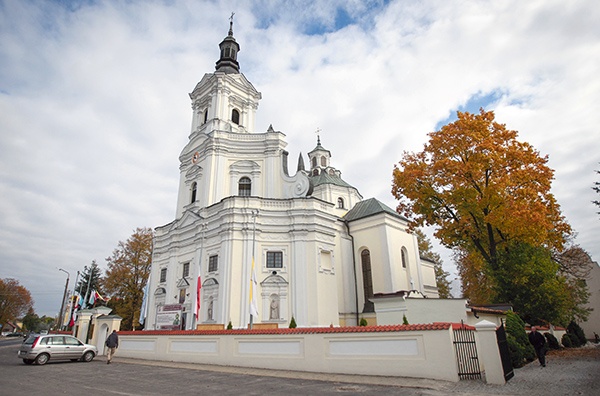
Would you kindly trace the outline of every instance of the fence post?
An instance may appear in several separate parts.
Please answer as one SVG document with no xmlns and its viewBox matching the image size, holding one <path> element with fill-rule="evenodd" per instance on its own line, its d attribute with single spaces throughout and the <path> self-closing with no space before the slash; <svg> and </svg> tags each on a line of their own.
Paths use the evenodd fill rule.
<svg viewBox="0 0 600 396">
<path fill-rule="evenodd" d="M 496 324 L 485 320 L 483 320 L 475 324 L 476 332 L 476 341 L 481 371 L 483 372 L 486 383 L 495 384 L 505 384 L 504 374 L 496 336 Z"/>
</svg>

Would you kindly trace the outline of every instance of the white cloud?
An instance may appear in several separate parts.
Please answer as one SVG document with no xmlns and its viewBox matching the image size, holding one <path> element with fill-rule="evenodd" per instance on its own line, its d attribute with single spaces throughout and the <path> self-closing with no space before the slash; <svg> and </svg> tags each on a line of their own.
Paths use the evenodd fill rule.
<svg viewBox="0 0 600 396">
<path fill-rule="evenodd" d="M 242 71 L 263 95 L 257 117 L 256 131 L 263 132 L 270 124 L 287 135 L 291 171 L 295 168 L 298 152 L 306 153 L 316 146 L 315 128 L 320 127 L 323 146 L 332 151 L 333 163 L 365 197 L 377 197 L 392 207 L 391 172 L 405 150 L 420 150 L 430 132 L 462 106 L 491 98 L 498 120 L 550 158 L 550 166 L 556 170 L 555 193 L 566 217 L 580 234 L 577 241 L 597 259 L 600 251 L 596 242 L 600 224 L 591 187 L 597 179 L 600 114 L 593 108 L 600 98 L 600 81 L 597 77 L 600 8 L 586 1 L 492 1 L 470 2 L 404 1 L 340 1 L 254 1 L 201 1 L 147 2 L 79 1 L 67 9 L 55 2 L 6 2 L 0 13 L 0 206 L 0 276 L 15 277 L 33 292 L 38 312 L 52 315 L 59 308 L 65 276 L 56 267 L 66 268 L 72 276 L 95 258 L 101 266 L 119 240 L 125 240 L 137 226 L 160 226 L 174 219 L 178 178 L 178 156 L 188 137 L 192 113 L 187 95 L 206 72 L 213 72 L 220 42 L 227 33 L 229 12 L 236 11 L 234 31 L 242 50 L 239 56 Z"/>
</svg>

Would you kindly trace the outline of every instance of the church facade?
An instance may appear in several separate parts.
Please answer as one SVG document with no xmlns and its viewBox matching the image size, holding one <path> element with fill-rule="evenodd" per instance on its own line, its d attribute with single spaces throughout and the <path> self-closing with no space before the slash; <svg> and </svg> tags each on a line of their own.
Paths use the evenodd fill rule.
<svg viewBox="0 0 600 396">
<path fill-rule="evenodd" d="M 363 316 L 375 320 L 372 298 L 376 293 L 394 293 L 405 290 L 426 297 L 438 297 L 433 263 L 420 259 L 416 238 L 407 231 L 407 220 L 376 199 L 364 199 L 356 188 L 342 179 L 340 171 L 333 166 L 331 152 L 322 146 L 319 137 L 315 148 L 308 153 L 308 167 L 301 154 L 294 174 L 290 175 L 284 134 L 271 126 L 264 132 L 254 131 L 255 116 L 261 95 L 239 70 L 237 58 L 240 47 L 234 38 L 232 22 L 228 34 L 220 44 L 220 56 L 214 73 L 206 73 L 190 94 L 193 112 L 189 141 L 180 154 L 180 179 L 175 221 L 155 229 L 152 268 L 148 286 L 145 329 L 193 329 L 211 324 L 244 328 L 251 324 L 268 323 L 287 327 L 293 317 L 299 327 L 357 325 Z"/>
</svg>

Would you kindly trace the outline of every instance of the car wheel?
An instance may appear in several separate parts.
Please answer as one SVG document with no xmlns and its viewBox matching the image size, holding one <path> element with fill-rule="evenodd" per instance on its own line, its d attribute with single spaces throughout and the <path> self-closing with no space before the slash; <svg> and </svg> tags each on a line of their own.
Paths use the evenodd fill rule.
<svg viewBox="0 0 600 396">
<path fill-rule="evenodd" d="M 82 356 L 81 360 L 84 362 L 91 362 L 94 358 L 95 356 L 93 352 L 89 351 Z"/>
<path fill-rule="evenodd" d="M 33 364 L 34 360 L 30 359 L 23 359 L 23 362 L 28 365 L 29 365 Z"/>
<path fill-rule="evenodd" d="M 35 360 L 35 363 L 38 365 L 42 365 L 46 364 L 49 359 L 49 355 L 44 353 L 39 355 L 38 355 Z"/>
</svg>

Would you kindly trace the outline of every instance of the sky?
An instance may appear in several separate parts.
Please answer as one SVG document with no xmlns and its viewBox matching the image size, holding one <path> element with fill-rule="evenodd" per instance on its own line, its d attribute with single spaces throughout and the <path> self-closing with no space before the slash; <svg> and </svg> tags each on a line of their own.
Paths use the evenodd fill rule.
<svg viewBox="0 0 600 396">
<path fill-rule="evenodd" d="M 421 151 L 430 133 L 455 120 L 457 111 L 494 110 L 497 121 L 519 132 L 518 139 L 532 144 L 556 172 L 552 190 L 565 216 L 577 234 L 576 240 L 597 262 L 600 255 L 600 217 L 591 201 L 600 197 L 591 188 L 600 178 L 600 110 L 600 3 L 584 0 L 491 0 L 469 1 L 285 0 L 216 1 L 0 0 L 0 278 L 15 278 L 32 293 L 38 315 L 57 315 L 68 274 L 72 291 L 77 272 L 96 259 L 103 271 L 113 250 L 139 227 L 158 227 L 174 220 L 179 176 L 179 153 L 189 139 L 192 114 L 189 94 L 205 73 L 212 73 L 219 54 L 218 44 L 228 34 L 230 13 L 234 11 L 234 35 L 241 48 L 238 58 L 242 72 L 262 94 L 254 132 L 265 132 L 271 124 L 286 135 L 291 169 L 296 169 L 296 160 L 316 146 L 316 129 L 344 180 L 358 188 L 364 198 L 374 197 L 394 208 L 397 204 L 391 193 L 392 170 L 405 152 Z M 450 252 L 432 241 L 444 260 L 444 268 L 456 278 Z"/>
</svg>

